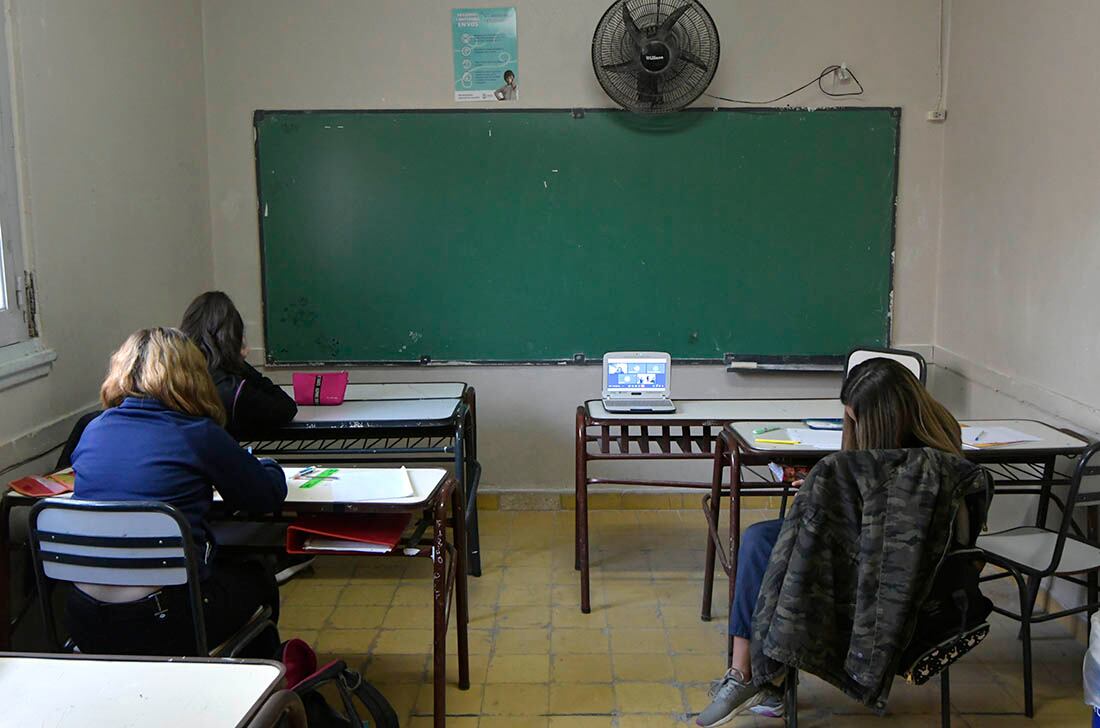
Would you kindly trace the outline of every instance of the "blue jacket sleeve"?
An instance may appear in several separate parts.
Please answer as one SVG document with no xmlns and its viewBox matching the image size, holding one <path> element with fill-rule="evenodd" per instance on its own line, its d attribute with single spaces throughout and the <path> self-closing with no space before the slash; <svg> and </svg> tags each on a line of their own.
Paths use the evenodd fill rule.
<svg viewBox="0 0 1100 728">
<path fill-rule="evenodd" d="M 262 462 L 246 451 L 222 428 L 211 422 L 207 432 L 204 462 L 207 476 L 226 503 L 235 509 L 261 513 L 276 511 L 285 500 L 287 493 L 287 487 L 284 472 L 274 461 L 268 460 Z"/>
</svg>

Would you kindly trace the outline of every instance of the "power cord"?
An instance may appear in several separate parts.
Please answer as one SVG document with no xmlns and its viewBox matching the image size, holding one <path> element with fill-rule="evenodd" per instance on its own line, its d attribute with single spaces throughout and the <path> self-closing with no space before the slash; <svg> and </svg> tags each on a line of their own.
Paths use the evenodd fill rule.
<svg viewBox="0 0 1100 728">
<path fill-rule="evenodd" d="M 846 69 L 859 90 L 840 93 L 825 90 L 822 80 L 831 73 L 839 73 L 842 69 L 841 65 L 833 64 L 823 69 L 817 76 L 801 86 L 787 93 L 776 98 L 764 101 L 743 100 L 724 97 L 707 93 L 703 95 L 714 99 L 732 103 L 761 105 L 772 104 L 787 98 L 802 91 L 816 83 L 819 89 L 824 95 L 836 98 L 858 96 L 864 94 L 864 89 L 854 72 L 850 68 Z"/>
</svg>

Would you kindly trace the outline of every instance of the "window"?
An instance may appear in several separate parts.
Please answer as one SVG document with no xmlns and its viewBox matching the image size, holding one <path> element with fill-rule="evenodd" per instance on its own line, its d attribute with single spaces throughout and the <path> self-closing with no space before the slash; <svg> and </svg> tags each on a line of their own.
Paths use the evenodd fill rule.
<svg viewBox="0 0 1100 728">
<path fill-rule="evenodd" d="M 30 338 L 28 323 L 34 303 L 28 299 L 28 282 L 25 278 L 23 262 L 23 244 L 19 226 L 16 160 L 12 119 L 12 103 L 6 19 L 0 12 L 0 348 Z"/>
</svg>

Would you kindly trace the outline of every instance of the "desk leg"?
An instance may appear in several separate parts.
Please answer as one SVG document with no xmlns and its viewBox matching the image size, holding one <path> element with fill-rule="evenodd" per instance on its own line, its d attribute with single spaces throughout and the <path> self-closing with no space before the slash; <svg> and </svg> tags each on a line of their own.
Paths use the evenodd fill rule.
<svg viewBox="0 0 1100 728">
<path fill-rule="evenodd" d="M 590 586 L 588 528 L 587 475 L 587 454 L 585 412 L 583 407 L 578 407 L 576 418 L 576 445 L 575 502 L 575 567 L 580 569 L 581 605 L 581 613 L 590 613 Z"/>
<path fill-rule="evenodd" d="M 1052 457 L 1044 462 L 1040 498 L 1037 506 L 1036 527 L 1045 528 L 1049 511 L 1050 495 L 1055 472 L 1056 459 Z M 1034 609 L 1035 602 L 1040 587 L 1041 581 L 1040 577 L 1028 576 L 1028 591 L 1031 596 L 1030 608 Z"/>
<path fill-rule="evenodd" d="M 1094 569 L 1089 571 L 1086 578 L 1087 586 L 1087 592 L 1086 596 L 1087 602 L 1091 607 L 1086 611 L 1089 618 L 1089 624 L 1091 624 L 1091 617 L 1095 613 L 1098 595 L 1098 586 L 1097 571 Z M 1086 533 L 1089 543 L 1094 545 L 1097 543 L 1098 529 L 1098 514 L 1096 505 L 1090 505 L 1086 510 L 1086 516 L 1087 522 L 1086 529 Z"/>
<path fill-rule="evenodd" d="M 433 724 L 435 728 L 446 728 L 446 640 L 447 620 L 446 607 L 448 591 L 445 559 L 446 549 L 446 499 L 441 497 L 434 507 L 434 525 L 432 558 L 433 562 Z M 456 515 L 455 529 L 459 528 Z M 455 579 L 460 577 L 456 570 Z"/>
<path fill-rule="evenodd" d="M 720 434 L 715 440 L 715 452 L 713 464 L 710 499 L 711 514 L 713 522 L 717 526 L 720 516 L 720 495 L 723 473 L 726 447 L 724 438 Z M 706 550 L 703 593 L 701 616 L 702 621 L 710 621 L 711 617 L 716 551 L 714 540 L 710 537 L 709 525 L 706 540 Z"/>
<path fill-rule="evenodd" d="M 465 501 L 464 495 L 457 487 L 452 493 L 452 510 L 456 560 L 455 569 L 455 596 L 457 640 L 457 652 L 459 671 L 459 689 L 468 690 L 470 686 L 468 637 L 468 593 L 466 556 L 467 552 L 467 535 L 464 509 Z"/>
<path fill-rule="evenodd" d="M 467 449 L 466 434 L 467 419 L 469 415 L 469 409 L 455 431 L 455 477 L 459 482 L 459 490 L 468 498 L 469 528 L 468 560 L 469 564 L 469 573 L 476 577 L 481 577 L 481 564 L 479 546 L 479 534 L 477 522 L 477 483 L 473 475 L 473 469 L 468 462 L 473 453 Z"/>
<path fill-rule="evenodd" d="M 741 467 L 740 448 L 734 443 L 731 452 L 731 467 L 730 482 L 729 551 L 728 603 L 732 605 L 734 601 L 739 550 L 740 528 L 740 503 Z M 727 636 L 727 665 L 732 664 L 733 642 L 732 636 Z"/>
</svg>

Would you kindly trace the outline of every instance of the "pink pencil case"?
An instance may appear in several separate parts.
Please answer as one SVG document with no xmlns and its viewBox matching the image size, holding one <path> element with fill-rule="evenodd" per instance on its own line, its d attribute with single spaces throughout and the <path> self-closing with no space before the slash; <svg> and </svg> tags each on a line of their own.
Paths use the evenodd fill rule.
<svg viewBox="0 0 1100 728">
<path fill-rule="evenodd" d="M 340 372 L 314 373 L 305 373 L 299 372 L 293 373 L 292 378 L 295 402 L 300 405 L 338 405 L 344 401 L 348 380 L 348 371 Z"/>
</svg>

